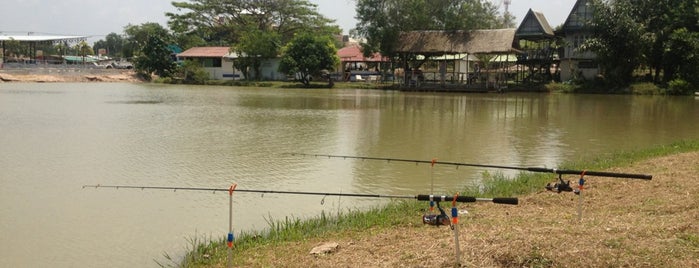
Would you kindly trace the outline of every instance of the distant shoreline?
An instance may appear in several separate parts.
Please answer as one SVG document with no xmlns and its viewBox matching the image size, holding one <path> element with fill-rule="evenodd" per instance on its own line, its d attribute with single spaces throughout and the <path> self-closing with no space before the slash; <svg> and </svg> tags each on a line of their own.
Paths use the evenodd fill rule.
<svg viewBox="0 0 699 268">
<path fill-rule="evenodd" d="M 143 82 L 133 70 L 92 70 L 78 69 L 74 70 L 60 69 L 53 70 L 39 69 L 0 69 L 0 83 L 7 82 L 48 83 L 71 82 Z"/>
</svg>

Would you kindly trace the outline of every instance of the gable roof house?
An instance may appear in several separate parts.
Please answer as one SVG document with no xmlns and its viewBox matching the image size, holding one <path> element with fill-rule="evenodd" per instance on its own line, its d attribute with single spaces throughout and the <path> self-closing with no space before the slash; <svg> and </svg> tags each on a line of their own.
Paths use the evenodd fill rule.
<svg viewBox="0 0 699 268">
<path fill-rule="evenodd" d="M 594 9 L 589 0 L 577 0 L 559 33 L 565 40 L 562 50 L 560 68 L 562 81 L 567 81 L 573 79 L 592 79 L 600 73 L 599 66 L 596 61 L 596 56 L 593 52 L 585 51 L 580 51 L 580 47 L 586 40 L 592 36 L 592 32 L 587 26 L 588 22 L 592 20 L 594 13 Z"/>
<path fill-rule="evenodd" d="M 524 80 L 528 82 L 549 82 L 552 78 L 551 69 L 557 61 L 556 48 L 555 50 L 556 37 L 552 28 L 543 14 L 530 9 L 515 33 L 515 47 L 521 51 L 518 55 L 517 63 L 525 67 L 522 72 Z"/>
<path fill-rule="evenodd" d="M 193 47 L 181 53 L 177 54 L 177 60 L 189 60 L 199 62 L 204 69 L 209 73 L 211 79 L 217 80 L 230 79 L 242 79 L 242 73 L 234 67 L 233 62 L 230 57 L 229 47 Z"/>
</svg>

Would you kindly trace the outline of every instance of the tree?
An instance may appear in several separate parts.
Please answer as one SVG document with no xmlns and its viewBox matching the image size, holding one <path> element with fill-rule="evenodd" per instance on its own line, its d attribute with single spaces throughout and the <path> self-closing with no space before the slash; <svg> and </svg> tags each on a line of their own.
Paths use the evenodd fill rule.
<svg viewBox="0 0 699 268">
<path fill-rule="evenodd" d="M 114 57 L 122 57 L 123 55 L 124 40 L 121 36 L 117 34 L 112 32 L 106 36 L 104 40 L 100 40 L 95 42 L 93 46 L 93 51 L 97 51 L 100 49 L 104 49 L 107 51 L 107 55 Z"/>
<path fill-rule="evenodd" d="M 157 23 L 149 22 L 138 25 L 127 25 L 124 30 L 125 36 L 125 41 L 123 53 L 123 57 L 129 58 L 135 56 L 139 56 L 143 47 L 149 39 L 149 37 L 157 36 L 159 39 L 167 44 L 172 42 L 172 37 L 168 30 L 159 24 Z"/>
<path fill-rule="evenodd" d="M 665 80 L 669 82 L 675 79 L 684 80 L 695 86 L 699 84 L 699 32 L 691 32 L 685 28 L 681 28 L 673 31 L 670 35 L 669 39 L 666 43 L 665 48 L 667 52 L 664 56 L 664 62 Z M 691 94 L 691 92 L 676 92 L 680 94 Z"/>
<path fill-rule="evenodd" d="M 591 28 L 594 34 L 593 38 L 586 42 L 582 48 L 595 52 L 608 82 L 616 86 L 625 86 L 633 81 L 633 74 L 639 67 L 646 66 L 650 67 L 653 80 L 657 83 L 666 83 L 674 79 L 680 79 L 688 81 L 696 81 L 695 77 L 699 77 L 699 70 L 691 66 L 698 66 L 699 60 L 696 48 L 699 29 L 699 1 L 695 0 L 620 0 L 610 1 L 596 0 L 592 2 L 595 12 Z"/>
<path fill-rule="evenodd" d="M 260 74 L 260 69 L 262 61 L 269 59 L 276 58 L 280 48 L 280 36 L 275 32 L 270 32 L 262 31 L 254 28 L 249 30 L 247 34 L 242 36 L 237 44 L 231 49 L 237 53 L 238 53 L 239 57 L 236 63 L 236 67 L 244 72 L 246 79 L 253 79 L 253 78 L 248 70 L 252 70 L 254 75 L 254 79 L 259 80 Z"/>
<path fill-rule="evenodd" d="M 333 42 L 332 38 L 325 36 L 320 36 L 309 33 L 304 33 L 298 35 L 287 44 L 283 49 L 283 54 L 279 69 L 281 72 L 293 75 L 307 87 L 310 83 L 310 77 L 321 75 L 322 70 L 333 70 L 339 63 L 339 59 L 337 55 L 337 50 Z"/>
<path fill-rule="evenodd" d="M 340 29 L 335 25 L 331 25 L 334 21 L 326 18 L 317 12 L 317 6 L 305 0 L 192 0 L 185 2 L 172 2 L 173 6 L 185 13 L 165 13 L 169 18 L 168 24 L 179 40 L 186 40 L 190 44 L 226 45 L 238 43 L 243 37 L 253 29 L 264 32 L 275 32 L 284 44 L 293 38 L 294 33 L 311 31 L 322 35 L 333 34 L 340 34 Z M 188 48 L 187 44 L 182 43 L 183 47 Z"/>
<path fill-rule="evenodd" d="M 358 0 L 356 9 L 358 22 L 357 27 L 352 32 L 353 36 L 367 39 L 363 52 L 368 55 L 378 52 L 390 57 L 395 55 L 395 48 L 399 33 L 403 31 L 424 30 L 446 30 L 444 31 L 500 28 L 506 25 L 511 25 L 514 17 L 510 16 L 502 17 L 498 15 L 497 7 L 488 1 L 480 0 L 391 0 Z"/>
<path fill-rule="evenodd" d="M 82 56 L 82 63 L 85 64 L 85 57 L 88 55 L 92 55 L 95 53 L 94 52 L 90 46 L 89 46 L 85 40 L 83 40 L 76 44 L 75 49 L 78 53 L 78 55 Z"/>
<path fill-rule="evenodd" d="M 611 4 L 601 1 L 593 1 L 595 13 L 592 23 L 592 28 L 594 37 L 588 40 L 583 44 L 582 49 L 594 51 L 607 81 L 613 85 L 619 87 L 627 86 L 632 80 L 633 71 L 639 66 L 642 61 L 642 52 L 647 42 L 644 38 L 646 29 L 638 22 L 634 16 L 634 5 L 627 0 L 615 1 Z"/>
<path fill-rule="evenodd" d="M 152 73 L 162 77 L 170 77 L 175 66 L 170 57 L 170 51 L 161 37 L 157 36 L 150 36 L 144 45 L 140 56 L 135 59 L 135 69 L 149 79 Z"/>
</svg>

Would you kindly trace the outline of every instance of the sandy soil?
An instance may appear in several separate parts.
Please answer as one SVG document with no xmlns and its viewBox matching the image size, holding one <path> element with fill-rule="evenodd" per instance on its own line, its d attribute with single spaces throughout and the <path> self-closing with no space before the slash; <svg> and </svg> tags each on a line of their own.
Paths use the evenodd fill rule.
<svg viewBox="0 0 699 268">
<path fill-rule="evenodd" d="M 118 73 L 102 74 L 70 74 L 48 75 L 24 74 L 16 74 L 0 73 L 0 82 L 143 82 L 133 71 L 122 71 Z"/>
<path fill-rule="evenodd" d="M 419 215 L 415 215 L 415 222 L 389 229 L 373 229 L 278 246 L 266 246 L 240 253 L 248 257 L 242 266 L 259 267 L 502 267 L 699 267 L 699 151 L 654 159 L 611 171 L 654 175 L 652 181 L 594 177 L 587 177 L 588 188 L 583 191 L 582 221 L 578 220 L 579 196 L 569 193 L 542 192 L 520 197 L 520 205 L 514 206 L 481 203 L 461 205 L 458 209 L 469 211 L 467 215 L 461 217 L 459 226 L 460 256 L 458 263 L 455 257 L 454 232 L 448 227 L 435 227 L 421 224 Z M 319 256 L 309 254 L 312 248 L 326 242 L 335 242 L 340 245 L 335 252 Z M 569 177 L 570 181 L 577 181 L 577 177 Z"/>
</svg>

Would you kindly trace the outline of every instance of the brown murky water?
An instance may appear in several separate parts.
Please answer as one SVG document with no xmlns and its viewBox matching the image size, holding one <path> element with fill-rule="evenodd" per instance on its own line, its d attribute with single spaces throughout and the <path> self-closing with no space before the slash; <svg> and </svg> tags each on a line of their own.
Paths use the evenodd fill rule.
<svg viewBox="0 0 699 268">
<path fill-rule="evenodd" d="M 49 84 L 0 83 L 0 255 L 1 267 L 152 267 L 167 254 L 177 257 L 190 246 L 188 240 L 201 237 L 220 239 L 228 232 L 228 195 L 222 193 L 92 189 L 81 189 L 84 184 L 105 184 L 226 188 L 234 182 L 242 189 L 261 189 L 410 195 L 430 192 L 433 183 L 435 193 L 444 193 L 478 183 L 483 169 L 408 164 L 290 156 L 288 152 L 372 156 L 503 165 L 556 167 L 562 161 L 699 137 L 699 101 L 691 97 L 657 97 L 539 94 L 456 94 L 412 93 L 341 89 L 308 90 L 177 86 L 113 83 Z M 234 227 L 236 231 L 265 228 L 268 221 L 376 205 L 383 200 L 309 196 L 267 195 L 236 193 L 234 201 Z"/>
</svg>

